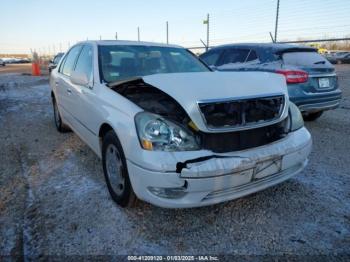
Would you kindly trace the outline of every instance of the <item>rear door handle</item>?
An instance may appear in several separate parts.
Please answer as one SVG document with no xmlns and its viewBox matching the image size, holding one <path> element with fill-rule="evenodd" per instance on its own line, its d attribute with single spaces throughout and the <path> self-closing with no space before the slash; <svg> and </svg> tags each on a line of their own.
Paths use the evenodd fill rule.
<svg viewBox="0 0 350 262">
<path fill-rule="evenodd" d="M 67 91 L 70 95 L 72 93 L 71 89 L 67 89 Z"/>
</svg>

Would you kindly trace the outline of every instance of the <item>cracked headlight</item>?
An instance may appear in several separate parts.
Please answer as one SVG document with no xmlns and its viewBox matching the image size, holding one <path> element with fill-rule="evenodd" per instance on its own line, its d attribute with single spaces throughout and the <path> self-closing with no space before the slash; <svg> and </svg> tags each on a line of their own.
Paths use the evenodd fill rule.
<svg viewBox="0 0 350 262">
<path fill-rule="evenodd" d="M 290 102 L 289 101 L 289 106 L 290 122 L 290 131 L 295 131 L 303 127 L 304 125 L 304 123 L 302 115 L 300 111 L 296 105 L 294 103 Z"/>
<path fill-rule="evenodd" d="M 140 112 L 135 117 L 135 122 L 137 131 L 141 146 L 146 150 L 163 151 L 185 151 L 198 150 L 199 146 L 195 137 L 190 131 L 173 122 L 166 119 L 159 115 L 146 112 Z"/>
</svg>

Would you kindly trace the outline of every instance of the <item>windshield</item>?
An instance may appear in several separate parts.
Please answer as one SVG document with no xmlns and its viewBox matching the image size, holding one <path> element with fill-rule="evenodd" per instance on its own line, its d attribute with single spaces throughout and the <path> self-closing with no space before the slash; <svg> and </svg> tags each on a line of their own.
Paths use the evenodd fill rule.
<svg viewBox="0 0 350 262">
<path fill-rule="evenodd" d="M 186 49 L 168 47 L 146 46 L 127 46 L 117 45 L 113 46 L 105 45 L 106 46 L 101 45 L 99 48 L 99 62 L 101 79 L 108 83 L 123 80 L 132 77 L 142 76 L 154 74 L 165 73 L 194 72 L 206 72 L 211 70 L 208 68 Z"/>
<path fill-rule="evenodd" d="M 316 52 L 287 52 L 282 55 L 283 60 L 284 64 L 294 65 L 299 66 L 305 66 L 324 65 L 330 65 L 330 64 L 327 59 L 322 56 Z"/>
</svg>

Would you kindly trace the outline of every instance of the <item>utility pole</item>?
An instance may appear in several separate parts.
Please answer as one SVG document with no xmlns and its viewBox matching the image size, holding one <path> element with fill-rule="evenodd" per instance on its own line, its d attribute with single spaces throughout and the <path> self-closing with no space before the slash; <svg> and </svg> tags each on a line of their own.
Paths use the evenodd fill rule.
<svg viewBox="0 0 350 262">
<path fill-rule="evenodd" d="M 140 29 L 141 28 L 137 27 L 138 41 L 140 41 Z"/>
<path fill-rule="evenodd" d="M 169 32 L 168 21 L 166 21 L 166 43 L 169 44 Z"/>
<path fill-rule="evenodd" d="M 115 35 L 115 39 L 118 40 L 118 35 L 116 31 Z"/>
<path fill-rule="evenodd" d="M 207 14 L 207 19 L 203 21 L 204 22 L 202 23 L 207 25 L 207 35 L 206 48 L 205 46 L 207 52 L 209 48 L 209 26 L 210 22 L 209 18 L 209 14 Z"/>
<path fill-rule="evenodd" d="M 102 40 L 101 34 L 100 36 L 100 40 Z"/>
<path fill-rule="evenodd" d="M 277 36 L 278 28 L 279 12 L 279 8 L 280 0 L 277 0 L 277 7 L 276 14 L 275 29 L 274 42 L 277 42 Z"/>
</svg>

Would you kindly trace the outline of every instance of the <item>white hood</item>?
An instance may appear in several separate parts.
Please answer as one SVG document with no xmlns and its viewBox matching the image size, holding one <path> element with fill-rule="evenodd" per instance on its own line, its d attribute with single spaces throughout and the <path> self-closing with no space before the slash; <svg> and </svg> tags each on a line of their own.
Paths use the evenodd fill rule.
<svg viewBox="0 0 350 262">
<path fill-rule="evenodd" d="M 288 101 L 288 93 L 285 78 L 281 75 L 264 72 L 200 72 L 196 73 L 183 73 L 159 74 L 142 77 L 145 82 L 163 91 L 175 99 L 184 109 L 199 129 L 203 131 L 209 132 L 202 118 L 198 107 L 197 102 L 203 100 L 235 98 L 270 95 L 273 94 L 284 94 Z"/>
</svg>

